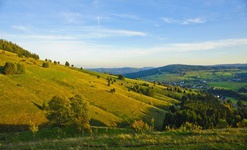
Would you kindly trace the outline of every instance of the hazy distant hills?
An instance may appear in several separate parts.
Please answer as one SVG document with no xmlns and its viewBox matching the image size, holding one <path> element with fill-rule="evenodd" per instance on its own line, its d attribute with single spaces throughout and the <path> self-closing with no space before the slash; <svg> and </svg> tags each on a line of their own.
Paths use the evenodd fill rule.
<svg viewBox="0 0 247 150">
<path fill-rule="evenodd" d="M 229 69 L 242 69 L 247 70 L 247 64 L 224 64 L 207 66 L 197 65 L 193 65 L 175 64 L 171 64 L 173 65 L 169 65 L 161 67 L 156 68 L 154 67 L 133 68 L 132 67 L 114 68 L 88 68 L 88 70 L 94 71 L 96 72 L 113 74 L 117 75 L 120 74 L 124 74 L 126 77 L 131 78 L 143 78 L 148 76 L 159 75 L 166 73 L 178 74 L 191 71 L 197 71 L 210 70 Z"/>
<path fill-rule="evenodd" d="M 93 71 L 97 72 L 106 73 L 118 75 L 119 74 L 127 74 L 136 72 L 143 71 L 151 69 L 154 69 L 154 67 L 150 67 L 136 68 L 128 67 L 124 67 L 122 68 L 89 68 L 87 69 Z"/>
<path fill-rule="evenodd" d="M 246 70 L 247 68 L 247 64 L 225 64 L 217 65 L 207 66 L 193 65 L 189 65 L 176 64 L 172 65 L 169 65 L 161 67 L 151 69 L 147 70 L 138 71 L 138 72 L 129 73 L 125 73 L 124 75 L 129 78 L 141 78 L 153 75 L 158 75 L 166 72 L 169 73 L 175 73 L 177 74 L 186 72 L 191 71 L 208 70 L 226 69 L 234 69 L 234 68 L 238 69 L 242 69 Z"/>
</svg>

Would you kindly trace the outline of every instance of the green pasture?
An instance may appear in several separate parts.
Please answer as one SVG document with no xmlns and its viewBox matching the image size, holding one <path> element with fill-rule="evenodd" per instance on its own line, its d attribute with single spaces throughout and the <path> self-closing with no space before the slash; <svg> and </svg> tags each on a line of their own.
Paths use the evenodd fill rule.
<svg viewBox="0 0 247 150">
<path fill-rule="evenodd" d="M 48 102 L 53 96 L 58 96 L 68 98 L 76 94 L 80 94 L 91 105 L 89 107 L 92 120 L 94 120 L 91 125 L 117 126 L 121 126 L 132 123 L 135 120 L 142 119 L 149 123 L 153 117 L 155 120 L 155 125 L 157 129 L 161 128 L 166 111 L 164 110 L 177 101 L 177 100 L 168 96 L 163 91 L 166 87 L 157 85 L 155 86 L 150 83 L 140 80 L 134 80 L 130 79 L 120 80 L 116 76 L 88 71 L 57 64 L 57 65 L 49 61 L 49 68 L 43 68 L 42 65 L 44 61 L 31 58 L 20 58 L 13 54 L 8 52 L 4 53 L 0 53 L 0 67 L 3 67 L 6 62 L 14 62 L 23 64 L 27 73 L 19 75 L 5 75 L 0 72 L 0 110 L 5 113 L 0 113 L 0 124 L 23 125 L 28 125 L 31 121 L 39 125 L 46 123 L 45 112 L 38 109 L 37 105 L 41 105 Z M 157 92 L 158 96 L 154 97 L 144 96 L 146 95 L 127 90 L 136 84 L 142 84 L 144 83 L 149 84 Z M 107 78 L 112 78 L 113 82 L 108 86 Z M 112 93 L 109 91 L 115 87 L 116 92 Z"/>
<path fill-rule="evenodd" d="M 69 129 L 60 129 L 56 128 L 50 129 L 44 129 L 33 135 L 31 132 L 0 134 L 0 148 L 5 149 L 74 149 L 234 149 L 243 150 L 247 148 L 246 142 L 247 132 L 246 128 L 238 128 L 214 129 L 198 131 L 182 131 L 176 130 L 160 132 L 155 131 L 150 133 L 134 133 L 133 130 L 127 128 L 123 129 L 119 128 L 97 128 L 97 127 L 93 129 L 92 134 L 88 134 L 82 133 L 81 134 L 75 133 Z"/>
</svg>

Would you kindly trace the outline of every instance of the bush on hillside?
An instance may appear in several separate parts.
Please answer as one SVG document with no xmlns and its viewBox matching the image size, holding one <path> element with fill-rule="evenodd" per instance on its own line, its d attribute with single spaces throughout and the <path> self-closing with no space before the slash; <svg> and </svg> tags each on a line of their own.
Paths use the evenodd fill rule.
<svg viewBox="0 0 247 150">
<path fill-rule="evenodd" d="M 147 96 L 153 97 L 155 94 L 155 92 L 152 88 L 146 87 L 139 85 L 135 84 L 137 85 L 134 85 L 131 89 L 132 91 L 143 94 Z"/>
<path fill-rule="evenodd" d="M 131 128 L 136 132 L 145 132 L 150 131 L 150 129 L 149 125 L 141 120 L 136 120 L 132 123 Z"/>
<path fill-rule="evenodd" d="M 25 73 L 25 69 L 24 66 L 18 63 L 17 66 L 17 70 L 16 74 L 24 74 Z"/>
<path fill-rule="evenodd" d="M 49 68 L 49 63 L 48 62 L 44 62 L 42 65 L 42 67 L 47 68 Z"/>
<path fill-rule="evenodd" d="M 16 73 L 17 72 L 17 68 L 15 64 L 10 62 L 6 62 L 4 68 L 4 74 L 7 75 L 12 75 Z"/>
<path fill-rule="evenodd" d="M 6 75 L 21 74 L 25 73 L 25 69 L 23 65 L 18 63 L 17 65 L 17 63 L 7 62 L 6 61 L 4 68 L 3 68 L 5 76 Z"/>
<path fill-rule="evenodd" d="M 70 66 L 69 62 L 67 60 L 65 63 L 65 66 Z"/>
<path fill-rule="evenodd" d="M 118 75 L 118 79 L 123 80 L 125 79 L 124 75 Z"/>
<path fill-rule="evenodd" d="M 114 88 L 110 90 L 111 93 L 115 93 L 116 91 L 116 89 Z"/>
</svg>

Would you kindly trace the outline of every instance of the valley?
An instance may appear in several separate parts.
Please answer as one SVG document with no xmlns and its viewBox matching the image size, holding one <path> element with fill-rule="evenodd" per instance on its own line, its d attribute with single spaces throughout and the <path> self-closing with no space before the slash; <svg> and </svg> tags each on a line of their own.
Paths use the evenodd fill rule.
<svg viewBox="0 0 247 150">
<path fill-rule="evenodd" d="M 201 66 L 169 66 L 165 73 L 160 68 L 157 75 L 156 68 L 123 75 L 115 75 L 107 73 L 101 73 L 75 67 L 67 62 L 63 65 L 57 60 L 41 60 L 36 57 L 39 55 L 22 56 L 23 49 L 17 53 L 0 49 L 0 144 L 0 148 L 7 149 L 74 149 L 78 148 L 97 149 L 148 149 L 152 148 L 159 149 L 165 148 L 172 149 L 203 149 L 206 144 L 210 148 L 246 149 L 246 129 L 247 122 L 246 113 L 246 70 L 241 68 L 232 68 L 212 70 Z M 86 112 L 89 117 L 88 128 L 90 132 L 83 129 L 87 126 L 77 125 L 80 129 L 75 128 L 73 122 L 67 125 L 59 122 L 64 118 L 49 116 L 51 109 L 51 100 L 58 99 L 54 112 L 59 114 L 68 113 L 71 118 L 74 111 L 80 112 L 73 103 L 61 103 L 68 101 L 77 100 L 87 104 Z M 222 99 L 213 91 L 209 91 L 215 95 L 202 92 L 202 90 L 216 90 L 222 94 L 230 94 L 227 98 Z M 52 123 L 52 119 L 57 119 L 57 124 Z M 68 107 L 71 112 L 64 112 Z M 146 72 L 149 76 L 144 76 Z"/>
</svg>

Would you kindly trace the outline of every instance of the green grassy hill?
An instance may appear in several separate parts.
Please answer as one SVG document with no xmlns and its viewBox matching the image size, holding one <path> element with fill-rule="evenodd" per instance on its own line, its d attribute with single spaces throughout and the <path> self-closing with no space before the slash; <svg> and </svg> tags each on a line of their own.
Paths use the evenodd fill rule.
<svg viewBox="0 0 247 150">
<path fill-rule="evenodd" d="M 15 54 L 5 51 L 0 50 L 0 111 L 0 125 L 26 125 L 30 123 L 30 121 L 40 125 L 46 123 L 45 112 L 39 109 L 35 104 L 42 105 L 44 101 L 47 103 L 53 96 L 70 97 L 76 94 L 82 95 L 84 99 L 89 102 L 90 106 L 91 122 L 92 125 L 121 126 L 128 124 L 135 120 L 140 119 L 150 122 L 151 118 L 155 118 L 155 128 L 160 129 L 166 112 L 165 110 L 173 103 L 177 103 L 177 100 L 170 97 L 173 93 L 167 91 L 165 87 L 142 81 L 129 79 L 120 80 L 115 76 L 73 68 L 49 62 L 49 68 L 43 68 L 42 65 L 44 61 L 31 58 L 20 58 Z M 27 73 L 18 75 L 3 75 L 3 67 L 6 62 L 14 62 L 23 64 Z M 144 83 L 148 84 L 153 88 L 156 93 L 154 97 L 150 97 L 128 90 L 128 88 L 136 84 L 142 84 Z M 111 86 L 107 85 L 107 78 L 110 77 L 116 80 Z M 117 89 L 115 93 L 109 92 L 113 88 Z M 177 93 L 177 97 L 182 96 Z"/>
</svg>

